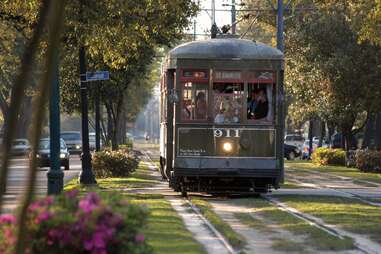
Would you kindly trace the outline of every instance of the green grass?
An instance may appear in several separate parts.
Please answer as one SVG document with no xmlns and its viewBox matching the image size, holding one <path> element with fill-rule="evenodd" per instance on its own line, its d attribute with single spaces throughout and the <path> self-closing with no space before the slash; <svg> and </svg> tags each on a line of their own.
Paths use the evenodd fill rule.
<svg viewBox="0 0 381 254">
<path fill-rule="evenodd" d="M 274 230 L 269 227 L 267 223 L 266 223 L 261 219 L 254 217 L 247 213 L 243 213 L 239 212 L 240 213 L 235 213 L 234 216 L 238 219 L 244 224 L 263 233 L 274 233 Z"/>
<path fill-rule="evenodd" d="M 317 228 L 310 225 L 304 221 L 295 217 L 288 213 L 280 210 L 276 207 L 265 200 L 261 199 L 240 200 L 240 202 L 248 206 L 253 207 L 253 217 L 251 216 L 239 217 L 243 223 L 253 226 L 256 230 L 271 232 L 275 229 L 271 228 L 275 226 L 288 231 L 295 235 L 298 235 L 304 238 L 304 246 L 310 246 L 319 251 L 336 251 L 354 249 L 353 240 L 349 238 L 345 238 L 342 240 L 327 233 Z M 286 252 L 290 247 L 291 243 L 289 239 L 282 239 L 282 241 L 278 239 L 275 243 L 273 247 L 279 250 L 283 247 Z M 298 242 L 292 241 L 298 246 L 298 250 L 302 252 L 305 251 Z M 263 218 L 263 222 L 258 222 L 259 218 Z"/>
<path fill-rule="evenodd" d="M 367 235 L 376 242 L 381 242 L 381 207 L 372 206 L 352 199 L 336 197 L 317 197 L 286 196 L 279 198 L 285 202 L 290 206 L 295 208 L 305 213 L 313 215 L 322 219 L 329 224 L 336 225 L 344 229 L 355 233 Z"/>
<path fill-rule="evenodd" d="M 187 254 L 206 253 L 201 244 L 194 240 L 192 234 L 186 228 L 182 220 L 173 209 L 168 201 L 161 195 L 140 195 L 129 195 L 128 199 L 132 203 L 145 205 L 150 209 L 150 214 L 147 227 L 144 231 L 147 238 L 148 244 L 152 246 L 154 250 L 154 253 L 161 254 L 175 254 L 182 253 Z"/>
<path fill-rule="evenodd" d="M 308 253 L 308 251 L 306 251 L 305 246 L 303 243 L 299 243 L 288 239 L 282 238 L 275 238 L 271 240 L 273 241 L 272 248 L 275 250 L 290 253 Z"/>
<path fill-rule="evenodd" d="M 306 187 L 299 185 L 299 184 L 286 181 L 285 183 L 280 185 L 280 189 L 295 189 L 306 188 Z"/>
<path fill-rule="evenodd" d="M 321 172 L 326 173 L 331 173 L 337 175 L 346 177 L 350 177 L 356 180 L 361 180 L 378 183 L 381 183 L 381 174 L 373 173 L 368 173 L 362 172 L 358 169 L 354 168 L 349 168 L 341 166 L 321 166 L 311 163 L 313 162 L 299 161 L 294 161 L 290 162 L 289 161 L 285 162 L 286 167 L 297 170 L 299 169 L 306 170 L 310 170 L 310 169 Z"/>
<path fill-rule="evenodd" d="M 219 216 L 212 210 L 212 206 L 206 201 L 198 198 L 192 198 L 192 203 L 197 206 L 197 207 L 206 219 L 218 230 L 235 249 L 240 249 L 246 244 L 246 240 L 239 234 L 232 229 L 229 224 L 222 220 L 220 216 Z"/>
<path fill-rule="evenodd" d="M 146 237 L 148 243 L 153 249 L 154 253 L 159 254 L 176 254 L 180 253 L 189 254 L 202 254 L 206 252 L 201 244 L 194 239 L 191 232 L 187 230 L 183 222 L 171 205 L 161 194 L 132 194 L 122 190 L 133 188 L 151 187 L 160 182 L 156 177 L 150 175 L 151 171 L 144 163 L 140 163 L 138 169 L 127 178 L 115 178 L 97 179 L 98 185 L 90 187 L 79 185 L 76 179 L 74 179 L 65 185 L 65 190 L 77 188 L 84 192 L 91 190 L 103 191 L 113 191 L 117 190 L 125 197 L 127 201 L 132 203 L 146 206 L 149 210 L 148 224 L 143 231 Z"/>
</svg>

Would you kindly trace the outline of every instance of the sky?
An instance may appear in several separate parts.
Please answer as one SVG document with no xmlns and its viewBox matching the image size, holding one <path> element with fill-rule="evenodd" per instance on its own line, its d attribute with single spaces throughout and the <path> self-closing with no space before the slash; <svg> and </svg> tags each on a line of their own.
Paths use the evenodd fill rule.
<svg viewBox="0 0 381 254">
<path fill-rule="evenodd" d="M 209 32 L 211 25 L 211 18 L 212 12 L 210 11 L 211 7 L 211 0 L 199 0 L 202 10 L 201 10 L 196 18 L 192 20 L 192 24 L 190 28 L 185 32 L 193 34 L 194 29 L 193 25 L 193 21 L 196 20 L 196 28 L 197 34 L 204 34 Z M 216 14 L 216 18 L 215 16 L 217 26 L 220 27 L 227 24 L 231 24 L 231 6 L 223 6 L 223 4 L 227 4 L 231 5 L 233 0 L 215 0 Z M 204 39 L 202 35 L 198 35 L 196 39 Z M 240 0 L 236 0 L 236 5 L 241 2 Z M 241 8 L 238 6 L 236 6 L 236 9 Z M 225 11 L 219 11 L 223 9 Z M 197 2 L 198 0 L 194 0 Z"/>
</svg>

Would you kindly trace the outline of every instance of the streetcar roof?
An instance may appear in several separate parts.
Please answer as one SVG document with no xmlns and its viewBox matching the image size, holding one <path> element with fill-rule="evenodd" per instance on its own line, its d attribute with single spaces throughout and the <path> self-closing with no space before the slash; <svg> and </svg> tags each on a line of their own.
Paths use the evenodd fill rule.
<svg viewBox="0 0 381 254">
<path fill-rule="evenodd" d="M 177 46 L 169 52 L 169 59 L 214 59 L 257 60 L 283 60 L 283 53 L 279 50 L 259 42 L 255 42 L 250 40 L 240 39 L 235 39 L 231 38 L 229 39 L 223 38 L 225 39 L 213 39 L 198 41 L 194 41 Z"/>
</svg>

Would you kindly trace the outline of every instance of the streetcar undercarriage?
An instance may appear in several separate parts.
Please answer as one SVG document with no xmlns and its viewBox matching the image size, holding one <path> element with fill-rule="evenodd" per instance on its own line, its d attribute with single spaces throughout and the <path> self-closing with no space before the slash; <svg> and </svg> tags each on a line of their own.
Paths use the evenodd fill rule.
<svg viewBox="0 0 381 254">
<path fill-rule="evenodd" d="M 227 193 L 231 194 L 236 193 L 267 193 L 272 187 L 277 188 L 279 187 L 277 183 L 276 178 L 258 178 L 236 177 L 220 177 L 212 176 L 206 177 L 190 176 L 174 176 L 173 173 L 169 180 L 169 184 L 171 188 L 175 191 L 184 193 L 189 192 L 202 192 L 214 194 L 215 193 Z"/>
</svg>

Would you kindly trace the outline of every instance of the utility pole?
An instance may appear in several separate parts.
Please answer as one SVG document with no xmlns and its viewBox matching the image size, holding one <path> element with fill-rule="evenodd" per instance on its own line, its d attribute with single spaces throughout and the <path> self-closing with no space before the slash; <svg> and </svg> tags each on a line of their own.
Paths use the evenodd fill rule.
<svg viewBox="0 0 381 254">
<path fill-rule="evenodd" d="M 236 11 L 235 0 L 232 0 L 231 13 L 231 19 L 232 29 L 232 33 L 233 35 L 236 34 Z"/>
<path fill-rule="evenodd" d="M 277 3 L 277 17 L 276 21 L 277 25 L 277 47 L 283 54 L 284 50 L 284 9 L 283 0 L 278 0 Z"/>
<path fill-rule="evenodd" d="M 212 17 L 211 34 L 211 38 L 216 38 L 217 36 L 218 30 L 215 20 L 215 0 L 212 0 L 211 4 L 212 10 Z"/>
<path fill-rule="evenodd" d="M 193 23 L 194 28 L 193 26 L 194 29 L 193 38 L 194 42 L 196 39 L 196 19 L 194 19 L 194 25 Z"/>
</svg>

